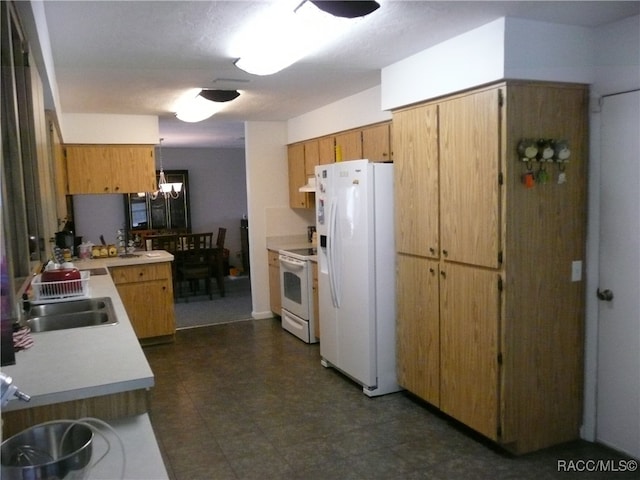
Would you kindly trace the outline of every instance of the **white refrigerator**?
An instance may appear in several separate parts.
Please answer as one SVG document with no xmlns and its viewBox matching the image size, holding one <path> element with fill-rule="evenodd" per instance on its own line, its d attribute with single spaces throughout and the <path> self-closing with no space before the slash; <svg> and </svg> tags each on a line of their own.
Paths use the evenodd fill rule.
<svg viewBox="0 0 640 480">
<path fill-rule="evenodd" d="M 323 366 L 333 367 L 363 386 L 363 392 L 369 396 L 377 396 L 402 390 L 397 384 L 395 350 L 395 268 L 393 182 L 393 163 L 372 163 L 367 160 L 353 160 L 315 167 L 316 183 L 316 225 L 318 236 L 318 288 L 320 327 L 320 350 Z"/>
</svg>

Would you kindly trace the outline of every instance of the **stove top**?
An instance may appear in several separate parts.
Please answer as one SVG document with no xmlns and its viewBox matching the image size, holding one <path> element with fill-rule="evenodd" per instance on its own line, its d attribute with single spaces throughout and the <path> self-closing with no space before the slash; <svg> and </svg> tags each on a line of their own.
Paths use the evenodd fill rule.
<svg viewBox="0 0 640 480">
<path fill-rule="evenodd" d="M 317 248 L 299 248 L 297 249 L 286 249 L 280 250 L 280 253 L 284 255 L 289 255 L 292 257 L 304 260 L 308 259 L 309 257 L 317 255 Z"/>
</svg>

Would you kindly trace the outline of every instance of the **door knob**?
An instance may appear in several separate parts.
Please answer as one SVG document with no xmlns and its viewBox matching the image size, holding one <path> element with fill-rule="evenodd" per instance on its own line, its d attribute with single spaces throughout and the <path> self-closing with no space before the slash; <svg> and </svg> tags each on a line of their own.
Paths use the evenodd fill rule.
<svg viewBox="0 0 640 480">
<path fill-rule="evenodd" d="M 614 297 L 613 292 L 610 290 L 606 289 L 602 291 L 598 288 L 597 291 L 597 295 L 598 299 L 605 301 L 612 301 Z"/>
</svg>

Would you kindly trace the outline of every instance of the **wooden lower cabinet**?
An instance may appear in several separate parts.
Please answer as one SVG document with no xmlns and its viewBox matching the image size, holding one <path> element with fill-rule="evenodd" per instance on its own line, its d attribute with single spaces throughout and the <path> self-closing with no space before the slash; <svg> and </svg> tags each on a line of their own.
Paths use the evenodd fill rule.
<svg viewBox="0 0 640 480">
<path fill-rule="evenodd" d="M 277 251 L 268 250 L 269 283 L 270 303 L 270 307 L 272 312 L 280 317 L 282 308 L 281 303 L 280 271 L 279 254 Z"/>
<path fill-rule="evenodd" d="M 138 339 L 144 344 L 172 341 L 175 333 L 175 319 L 171 262 L 115 267 L 110 268 L 110 272 Z"/>
<path fill-rule="evenodd" d="M 441 410 L 493 440 L 498 440 L 499 431 L 498 342 L 498 331 L 500 323 L 500 303 L 499 275 L 493 271 L 453 264 L 445 264 L 440 267 L 440 377 L 440 406 Z"/>
<path fill-rule="evenodd" d="M 438 310 L 433 308 L 439 301 L 439 280 L 438 263 L 421 257 L 399 254 L 397 258 L 397 292 L 403 292 L 402 300 L 397 304 L 397 350 L 402 353 L 397 360 L 397 371 L 399 384 L 435 406 L 440 406 L 440 322 Z"/>
</svg>

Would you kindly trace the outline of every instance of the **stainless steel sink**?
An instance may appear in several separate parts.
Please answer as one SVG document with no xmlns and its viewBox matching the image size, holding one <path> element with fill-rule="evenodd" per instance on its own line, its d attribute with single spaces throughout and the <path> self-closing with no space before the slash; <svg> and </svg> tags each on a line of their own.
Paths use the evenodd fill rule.
<svg viewBox="0 0 640 480">
<path fill-rule="evenodd" d="M 106 297 L 87 299 L 38 305 L 32 306 L 25 322 L 34 333 L 65 329 L 118 324 L 111 299 Z"/>
</svg>

